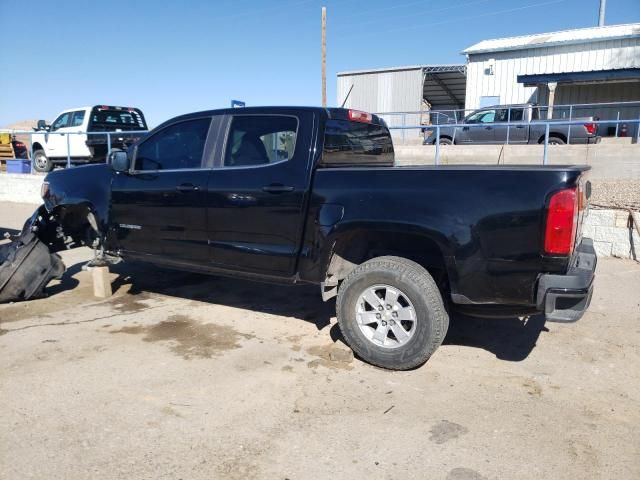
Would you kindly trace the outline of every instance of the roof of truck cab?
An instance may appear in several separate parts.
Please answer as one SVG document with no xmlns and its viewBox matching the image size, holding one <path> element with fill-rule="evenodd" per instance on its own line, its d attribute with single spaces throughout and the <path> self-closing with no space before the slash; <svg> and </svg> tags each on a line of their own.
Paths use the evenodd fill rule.
<svg viewBox="0 0 640 480">
<path fill-rule="evenodd" d="M 170 122 L 213 115 L 221 115 L 272 114 L 285 114 L 294 111 L 306 111 L 324 113 L 330 118 L 346 118 L 349 109 L 334 107 L 328 108 L 308 106 L 254 106 L 252 107 L 242 107 L 218 109 L 206 110 L 189 113 L 181 115 L 168 119 L 160 124 L 160 126 Z M 372 123 L 384 124 L 384 121 L 376 115 L 372 115 L 374 122 Z"/>
</svg>

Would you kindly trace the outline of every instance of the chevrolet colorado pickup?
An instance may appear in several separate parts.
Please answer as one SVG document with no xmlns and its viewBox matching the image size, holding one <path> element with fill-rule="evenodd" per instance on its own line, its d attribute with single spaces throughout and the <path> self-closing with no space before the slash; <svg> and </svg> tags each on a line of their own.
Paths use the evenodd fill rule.
<svg viewBox="0 0 640 480">
<path fill-rule="evenodd" d="M 29 284 L 39 286 L 61 272 L 56 251 L 85 244 L 96 248 L 98 262 L 133 260 L 204 273 L 240 276 L 260 281 L 317 284 L 325 301 L 336 296 L 337 319 L 346 343 L 365 361 L 390 369 L 411 369 L 424 363 L 443 341 L 449 324 L 449 312 L 454 310 L 485 317 L 545 315 L 547 320 L 576 321 L 582 316 L 590 301 L 596 260 L 591 240 L 581 237 L 581 226 L 590 194 L 587 166 L 451 166 L 393 167 L 393 144 L 387 126 L 377 116 L 352 110 L 294 107 L 259 107 L 199 112 L 178 117 L 161 125 L 127 151 L 113 151 L 108 163 L 51 172 L 43 185 L 43 204 L 27 222 L 21 236 L 0 255 L 0 299 L 17 254 L 35 237 L 52 255 Z M 15 281 L 13 293 L 27 296 Z"/>
</svg>

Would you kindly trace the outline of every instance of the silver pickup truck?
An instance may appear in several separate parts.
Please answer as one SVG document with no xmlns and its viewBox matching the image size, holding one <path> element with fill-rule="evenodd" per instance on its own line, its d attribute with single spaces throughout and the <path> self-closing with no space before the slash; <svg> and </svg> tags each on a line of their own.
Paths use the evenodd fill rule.
<svg viewBox="0 0 640 480">
<path fill-rule="evenodd" d="M 451 124 L 440 125 L 440 145 L 465 144 L 536 144 L 544 142 L 545 132 L 545 123 L 539 119 L 539 109 L 531 104 L 489 106 L 475 111 L 465 117 L 461 125 Z M 562 119 L 552 119 L 549 134 L 549 144 L 563 145 L 567 143 L 576 144 L 590 144 L 599 142 L 598 127 L 593 117 L 580 117 L 571 120 L 584 122 L 570 125 L 564 124 L 553 125 Z M 425 137 L 423 145 L 436 144 L 437 130 L 432 126 L 425 128 Z"/>
</svg>

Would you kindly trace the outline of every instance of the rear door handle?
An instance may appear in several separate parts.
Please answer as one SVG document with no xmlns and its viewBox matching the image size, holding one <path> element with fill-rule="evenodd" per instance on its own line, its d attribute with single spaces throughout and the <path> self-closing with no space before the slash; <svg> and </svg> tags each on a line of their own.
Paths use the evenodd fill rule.
<svg viewBox="0 0 640 480">
<path fill-rule="evenodd" d="M 270 185 L 264 186 L 262 189 L 264 192 L 277 194 L 279 193 L 283 193 L 295 191 L 293 186 L 287 186 L 279 184 L 272 184 Z"/>
<path fill-rule="evenodd" d="M 186 184 L 177 185 L 176 190 L 183 193 L 190 192 L 198 191 L 199 187 L 192 184 L 190 184 L 184 183 Z"/>
</svg>

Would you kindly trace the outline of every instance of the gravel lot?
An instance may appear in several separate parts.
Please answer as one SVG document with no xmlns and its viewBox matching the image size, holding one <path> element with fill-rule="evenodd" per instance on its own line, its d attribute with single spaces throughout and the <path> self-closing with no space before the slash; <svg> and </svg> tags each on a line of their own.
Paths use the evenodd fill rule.
<svg viewBox="0 0 640 480">
<path fill-rule="evenodd" d="M 640 180 L 636 179 L 632 180 L 596 180 L 592 181 L 593 185 L 593 192 L 591 200 L 591 204 L 595 207 L 610 208 L 631 209 L 635 211 L 640 211 Z"/>
<path fill-rule="evenodd" d="M 444 345 L 424 367 L 408 372 L 388 372 L 359 362 L 332 361 L 327 353 L 339 336 L 331 304 L 322 304 L 316 288 L 274 286 L 161 270 L 147 266 L 119 265 L 114 274 L 115 297 L 102 301 L 94 300 L 88 274 L 79 268 L 90 252 L 80 249 L 64 254 L 69 269 L 62 282 L 51 285 L 49 298 L 0 306 L 0 477 L 4 479 L 212 479 L 316 479 L 320 478 L 423 479 L 640 479 L 640 265 L 631 261 L 601 260 L 591 309 L 579 323 L 570 325 L 546 324 L 540 319 L 487 320 L 455 317 Z M 19 227 L 33 206 L 0 206 L 0 230 Z"/>
</svg>

